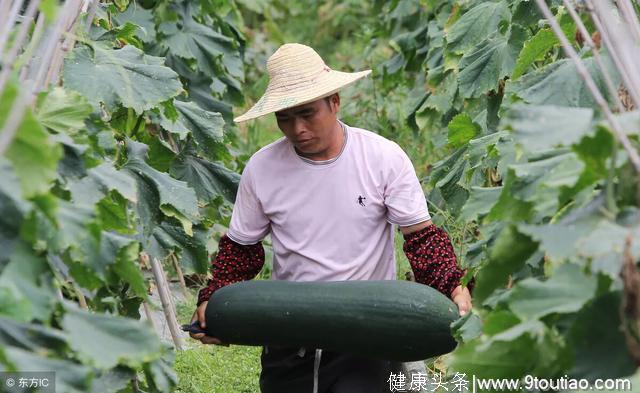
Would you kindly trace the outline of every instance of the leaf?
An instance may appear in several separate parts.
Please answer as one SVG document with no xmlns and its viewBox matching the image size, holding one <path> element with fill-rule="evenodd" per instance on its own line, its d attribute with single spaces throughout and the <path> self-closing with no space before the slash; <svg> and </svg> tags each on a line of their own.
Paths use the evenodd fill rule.
<svg viewBox="0 0 640 393">
<path fill-rule="evenodd" d="M 464 344 L 454 351 L 446 366 L 454 371 L 482 378 L 518 378 L 527 375 L 555 375 L 568 367 L 569 359 L 562 338 L 539 321 L 534 320 L 510 325 L 505 329 L 498 332 L 490 337 L 483 336 L 480 340 L 476 340 Z M 479 387 L 478 391 L 492 391 L 488 386 Z"/>
<path fill-rule="evenodd" d="M 41 324 L 29 323 L 22 323 L 8 318 L 0 317 L 0 342 L 6 347 L 14 347 L 40 353 L 62 353 L 68 348 L 67 341 L 67 336 L 63 331 L 45 326 Z"/>
<path fill-rule="evenodd" d="M 164 116 L 162 116 L 161 126 L 167 130 L 180 136 L 180 139 L 185 139 L 189 132 L 197 143 L 200 150 L 204 156 L 213 159 L 218 158 L 215 153 L 217 146 L 223 141 L 223 133 L 224 121 L 220 113 L 213 112 L 202 109 L 195 102 L 187 102 L 174 100 L 174 105 L 178 114 L 178 118 L 173 122 Z"/>
<path fill-rule="evenodd" d="M 508 81 L 504 92 L 513 94 L 521 98 L 526 102 L 538 105 L 553 105 L 573 107 L 594 107 L 596 104 L 574 65 L 571 59 L 563 59 L 552 63 L 535 72 L 528 73 L 515 81 Z M 600 92 L 608 99 L 608 90 L 598 66 L 593 58 L 581 59 L 587 70 L 594 80 Z M 606 68 L 611 76 L 614 85 L 620 84 L 620 79 L 609 57 L 602 53 L 602 58 Z"/>
<path fill-rule="evenodd" d="M 636 368 L 629 354 L 621 326 L 620 313 L 621 294 L 618 290 L 599 296 L 579 311 L 567 336 L 569 342 L 574 350 L 574 363 L 572 368 L 569 372 L 574 378 L 586 378 L 592 381 L 597 378 L 618 378 L 627 376 L 633 373 Z"/>
<path fill-rule="evenodd" d="M 138 244 L 133 238 L 115 233 L 102 231 L 98 238 L 91 238 L 83 242 L 81 247 L 85 256 L 83 260 L 85 265 L 89 266 L 94 273 L 99 277 L 104 280 L 106 276 L 108 269 L 114 268 L 116 264 L 133 260 L 137 260 L 136 252 L 138 248 Z"/>
<path fill-rule="evenodd" d="M 540 243 L 541 248 L 552 261 L 562 261 L 571 257 L 577 254 L 576 242 L 582 237 L 588 233 L 591 228 L 585 223 L 564 225 L 557 224 L 537 225 L 530 225 L 520 224 L 519 231 L 530 236 Z"/>
<path fill-rule="evenodd" d="M 111 191 L 116 191 L 123 197 L 132 202 L 137 202 L 136 185 L 134 178 L 128 172 L 116 170 L 112 163 L 105 162 L 87 171 L 87 176 L 78 181 L 72 182 L 69 186 L 74 201 L 81 204 L 93 205 L 106 196 Z"/>
<path fill-rule="evenodd" d="M 482 343 L 477 340 L 463 344 L 454 351 L 447 360 L 446 367 L 454 372 L 463 373 L 467 375 L 472 375 L 478 378 L 512 378 L 516 376 L 522 375 L 534 368 L 537 355 L 532 349 L 535 345 L 532 339 L 527 336 L 522 336 L 517 339 L 512 341 L 497 341 L 482 352 L 479 348 Z"/>
<path fill-rule="evenodd" d="M 52 142 L 47 133 L 35 119 L 28 107 L 14 137 L 4 156 L 12 163 L 15 173 L 19 179 L 24 197 L 28 198 L 48 191 L 51 183 L 57 177 L 56 168 L 57 163 L 62 154 L 60 146 Z M 0 97 L 0 128 L 4 125 L 8 118 L 12 105 L 17 96 L 17 90 L 15 84 L 9 83 Z"/>
<path fill-rule="evenodd" d="M 160 358 L 155 360 L 149 364 L 147 368 L 145 368 L 145 375 L 147 376 L 147 380 L 159 391 L 172 391 L 174 386 L 178 383 L 178 379 L 174 370 L 175 352 L 166 351 L 166 354 Z"/>
<path fill-rule="evenodd" d="M 170 172 L 175 178 L 187 182 L 196 192 L 198 199 L 208 204 L 212 200 L 221 195 L 231 203 L 235 202 L 236 195 L 240 179 L 240 175 L 228 169 L 220 163 L 205 160 L 190 154 L 182 154 L 173 164 Z"/>
<path fill-rule="evenodd" d="M 628 228 L 606 220 L 601 220 L 588 235 L 584 236 L 575 243 L 580 256 L 591 259 L 591 268 L 594 273 L 599 272 L 605 273 L 614 279 L 618 280 L 621 269 L 625 247 L 625 242 L 628 237 L 634 239 L 631 243 L 630 252 L 634 261 L 640 258 L 640 242 L 635 241 L 635 239 L 640 239 L 640 226 Z"/>
<path fill-rule="evenodd" d="M 137 113 L 141 113 L 156 106 L 160 103 L 178 95 L 183 89 L 177 75 L 173 70 L 165 66 L 163 58 L 146 55 L 141 50 L 129 45 L 119 49 L 112 50 L 94 46 L 93 49 L 82 45 L 75 48 L 65 61 L 63 78 L 66 87 L 79 92 L 85 96 L 94 107 L 98 108 L 100 103 L 104 104 L 108 110 L 114 111 L 120 103 L 125 107 L 134 109 Z"/>
<path fill-rule="evenodd" d="M 501 220 L 514 221 L 528 220 L 532 216 L 534 207 L 532 203 L 522 200 L 518 198 L 514 198 L 513 191 L 515 187 L 519 187 L 518 180 L 513 169 L 509 169 L 506 174 L 504 184 L 498 200 L 493 206 L 485 218 L 486 222 L 499 221 Z"/>
<path fill-rule="evenodd" d="M 175 224 L 165 221 L 154 228 L 153 234 L 145 248 L 151 255 L 160 259 L 164 258 L 172 252 L 180 256 L 180 262 L 185 274 L 196 273 L 205 273 L 209 270 L 208 254 L 206 245 L 209 234 L 206 230 L 196 227 L 193 232 L 193 236 L 188 236 Z"/>
<path fill-rule="evenodd" d="M 123 391 L 135 376 L 135 373 L 130 369 L 126 367 L 116 367 L 114 369 L 99 373 L 93 378 L 90 391 L 96 393 L 110 393 Z"/>
<path fill-rule="evenodd" d="M 473 122 L 471 118 L 468 114 L 463 113 L 457 115 L 449 122 L 448 127 L 449 132 L 448 135 L 448 140 L 451 147 L 456 148 L 463 146 L 476 136 L 481 130 L 480 126 Z"/>
<path fill-rule="evenodd" d="M 551 29 L 541 29 L 531 38 L 526 41 L 517 59 L 514 71 L 512 77 L 515 80 L 525 73 L 529 67 L 536 61 L 542 60 L 548 51 L 560 43 Z"/>
<path fill-rule="evenodd" d="M 167 174 L 156 170 L 148 165 L 145 161 L 148 146 L 131 140 L 127 140 L 127 151 L 128 159 L 123 168 L 136 178 L 138 193 L 138 205 L 139 213 L 147 226 L 145 234 L 150 234 L 152 230 L 151 223 L 159 221 L 157 209 L 160 209 L 165 215 L 179 219 L 186 233 L 190 235 L 192 222 L 196 222 L 200 219 L 197 207 L 197 200 L 195 192 L 187 183 L 174 179 Z"/>
<path fill-rule="evenodd" d="M 509 306 L 514 313 L 524 320 L 537 319 L 553 313 L 571 313 L 579 311 L 586 303 L 595 296 L 597 285 L 597 280 L 595 276 L 585 274 L 580 267 L 574 264 L 563 264 L 555 270 L 548 280 L 542 281 L 535 278 L 528 278 L 517 283 L 513 289 L 509 301 Z"/>
<path fill-rule="evenodd" d="M 438 85 L 434 87 L 435 91 L 426 99 L 424 106 L 427 108 L 435 109 L 442 113 L 446 113 L 451 107 L 458 88 L 457 78 L 455 72 L 448 72 L 442 81 Z"/>
<path fill-rule="evenodd" d="M 486 1 L 480 3 L 462 15 L 448 30 L 446 34 L 448 49 L 455 53 L 464 53 L 475 46 L 485 38 L 490 36 L 498 30 L 498 26 L 501 21 L 510 19 L 510 14 L 508 6 L 505 1 Z"/>
<path fill-rule="evenodd" d="M 41 124 L 58 133 L 66 133 L 70 135 L 74 134 L 79 130 L 85 128 L 84 121 L 93 110 L 85 98 L 76 92 L 67 91 L 60 87 L 56 87 L 40 98 L 38 104 L 37 117 Z"/>
<path fill-rule="evenodd" d="M 189 2 L 184 2 L 173 6 L 182 21 L 178 22 L 164 22 L 160 24 L 159 29 L 166 37 L 160 44 L 172 54 L 185 59 L 196 59 L 199 69 L 209 76 L 218 74 L 215 63 L 218 59 L 223 63 L 229 73 L 235 77 L 242 78 L 243 74 L 243 68 L 242 59 L 235 47 L 232 39 L 215 31 L 211 27 L 195 22 L 193 4 Z"/>
<path fill-rule="evenodd" d="M 538 218 L 550 216 L 556 213 L 558 207 L 560 194 L 563 188 L 573 187 L 577 182 L 585 166 L 573 152 L 553 155 L 551 157 L 530 162 L 510 165 L 509 178 L 503 192 L 504 199 L 501 199 L 493 208 L 502 208 L 499 203 L 511 199 L 517 199 L 530 204 Z"/>
<path fill-rule="evenodd" d="M 120 363 L 131 367 L 138 367 L 144 363 L 159 357 L 162 351 L 162 344 L 145 323 L 122 317 L 96 313 L 91 313 L 78 309 L 75 305 L 65 304 L 65 316 L 62 321 L 62 325 L 65 331 L 74 332 L 84 332 L 88 334 L 69 334 L 69 345 L 85 361 L 101 369 L 110 369 Z"/>
<path fill-rule="evenodd" d="M 578 143 L 584 137 L 593 133 L 592 121 L 594 113 L 592 108 L 571 108 L 555 106 L 545 106 L 523 105 L 513 105 L 503 117 L 502 122 L 504 128 L 512 130 L 515 141 L 530 151 L 546 150 L 559 145 L 567 146 Z"/>
<path fill-rule="evenodd" d="M 472 340 L 478 337 L 482 332 L 482 322 L 479 316 L 472 313 L 469 313 L 452 323 L 452 332 L 457 341 L 463 342 L 467 342 Z"/>
<path fill-rule="evenodd" d="M 0 314 L 8 315 L 17 320 L 28 322 L 33 320 L 48 321 L 53 311 L 55 296 L 53 277 L 46 262 L 40 257 L 38 257 L 22 242 L 14 251 L 7 266 L 5 266 L 0 275 L 0 291 L 4 292 L 3 297 L 3 305 L 0 309 Z M 10 297 L 15 304 L 11 305 L 6 304 L 4 300 Z M 8 305 L 12 308 L 8 310 L 4 307 Z M 18 315 L 10 311 L 19 311 Z"/>
<path fill-rule="evenodd" d="M 508 280 L 509 275 L 517 271 L 522 267 L 529 256 L 535 252 L 537 248 L 537 244 L 528 237 L 518 232 L 516 228 L 508 226 L 498 236 L 492 248 L 488 264 L 481 269 L 476 277 L 477 283 L 474 289 L 474 300 L 481 302 L 485 299 L 496 289 L 506 284 Z"/>
<path fill-rule="evenodd" d="M 156 38 L 155 24 L 152 12 L 135 4 L 131 4 L 124 12 L 118 13 L 113 13 L 113 20 L 119 25 L 123 25 L 129 22 L 137 26 L 136 33 L 137 37 L 145 43 L 152 43 Z"/>
<path fill-rule="evenodd" d="M 458 76 L 458 83 L 461 94 L 466 98 L 477 97 L 489 91 L 497 89 L 499 80 L 510 75 L 514 68 L 517 55 L 521 48 L 526 37 L 526 32 L 519 26 L 513 24 L 509 38 L 499 34 L 490 37 L 481 42 L 463 56 L 459 64 L 460 72 Z"/>
<path fill-rule="evenodd" d="M 0 255 L 0 266 L 3 266 L 6 258 L 13 252 L 13 248 L 18 238 L 24 215 L 30 208 L 30 204 L 23 199 L 19 181 L 10 162 L 0 155 L 0 250 L 4 250 Z"/>
<path fill-rule="evenodd" d="M 15 365 L 16 369 L 24 372 L 33 371 L 42 372 L 42 370 L 51 371 L 55 373 L 55 386 L 57 391 L 73 393 L 83 393 L 88 391 L 89 387 L 89 381 L 91 377 L 91 368 L 63 359 L 48 358 L 38 354 L 13 347 L 6 347 L 4 350 L 9 361 Z M 102 352 L 101 348 L 98 353 Z M 86 337 L 91 337 L 87 334 Z"/>
<path fill-rule="evenodd" d="M 481 215 L 485 215 L 489 213 L 500 197 L 502 191 L 502 187 L 472 187 L 470 194 L 458 218 L 459 220 L 467 222 L 477 219 Z"/>
</svg>

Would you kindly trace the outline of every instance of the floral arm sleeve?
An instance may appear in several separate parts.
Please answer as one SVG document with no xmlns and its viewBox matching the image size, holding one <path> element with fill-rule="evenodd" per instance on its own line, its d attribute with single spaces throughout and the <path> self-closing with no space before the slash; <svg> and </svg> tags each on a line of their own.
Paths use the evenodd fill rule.
<svg viewBox="0 0 640 393">
<path fill-rule="evenodd" d="M 265 256 L 264 249 L 261 242 L 250 245 L 242 245 L 231 240 L 226 234 L 220 239 L 218 252 L 216 256 L 212 261 L 211 268 L 212 277 L 208 280 L 207 285 L 199 291 L 197 305 L 209 300 L 210 296 L 217 290 L 225 286 L 233 283 L 252 279 L 259 273 L 263 266 L 265 261 Z"/>
<path fill-rule="evenodd" d="M 403 249 L 408 259 L 414 273 L 416 282 L 431 286 L 450 298 L 455 288 L 461 284 L 461 278 L 467 273 L 457 266 L 457 260 L 449 237 L 446 231 L 433 225 L 429 226 L 420 230 L 404 235 L 404 242 Z M 471 293 L 475 283 L 475 277 L 467 283 L 467 287 Z"/>
</svg>

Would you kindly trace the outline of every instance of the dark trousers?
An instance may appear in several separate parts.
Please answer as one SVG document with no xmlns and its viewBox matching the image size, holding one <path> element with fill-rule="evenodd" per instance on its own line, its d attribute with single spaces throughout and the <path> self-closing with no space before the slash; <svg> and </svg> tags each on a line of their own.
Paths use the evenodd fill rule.
<svg viewBox="0 0 640 393">
<path fill-rule="evenodd" d="M 322 350 L 318 373 L 318 393 L 389 393 L 389 374 L 396 371 L 400 365 L 395 362 L 384 360 L 365 358 L 354 355 L 327 351 Z M 261 358 L 262 369 L 260 377 L 260 388 L 262 393 L 312 393 L 314 382 L 314 369 L 315 349 L 306 350 L 302 358 L 298 353 L 299 348 L 284 348 L 268 347 L 267 352 L 263 346 Z"/>
</svg>

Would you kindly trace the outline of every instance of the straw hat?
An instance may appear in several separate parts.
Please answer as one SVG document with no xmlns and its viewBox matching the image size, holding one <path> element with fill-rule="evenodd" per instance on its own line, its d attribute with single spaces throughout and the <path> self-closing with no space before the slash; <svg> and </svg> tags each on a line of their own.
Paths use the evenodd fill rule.
<svg viewBox="0 0 640 393">
<path fill-rule="evenodd" d="M 333 70 L 327 66 L 320 56 L 310 47 L 295 43 L 289 43 L 281 46 L 267 61 L 267 66 L 269 77 L 269 83 L 264 94 L 256 104 L 244 114 L 235 118 L 234 122 L 241 122 L 292 107 L 311 102 L 330 95 L 370 74 L 372 70 L 368 70 L 352 73 L 342 72 Z"/>
</svg>

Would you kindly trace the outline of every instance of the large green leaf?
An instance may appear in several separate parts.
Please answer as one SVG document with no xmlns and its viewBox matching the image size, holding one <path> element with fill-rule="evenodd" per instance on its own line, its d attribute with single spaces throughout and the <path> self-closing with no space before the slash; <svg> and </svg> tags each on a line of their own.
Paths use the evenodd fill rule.
<svg viewBox="0 0 640 393">
<path fill-rule="evenodd" d="M 163 58 L 146 55 L 140 50 L 132 46 L 128 45 L 120 49 L 111 50 L 96 46 L 92 48 L 83 45 L 75 48 L 69 57 L 65 59 L 64 74 L 64 82 L 66 87 L 80 92 L 97 108 L 102 102 L 107 109 L 113 111 L 121 104 L 125 107 L 134 109 L 138 114 L 152 108 L 160 103 L 178 95 L 183 89 L 177 75 L 173 70 L 165 66 Z"/>
<path fill-rule="evenodd" d="M 4 264 L 3 262 L 11 255 L 13 248 L 18 237 L 24 214 L 29 210 L 30 204 L 22 198 L 22 194 L 19 181 L 10 162 L 3 157 L 0 157 L 0 249 L 4 251 L 0 255 L 0 267 Z"/>
<path fill-rule="evenodd" d="M 185 139 L 188 134 L 191 134 L 197 143 L 200 150 L 205 157 L 212 159 L 216 159 L 216 151 L 220 149 L 220 145 L 223 139 L 223 133 L 224 121 L 220 113 L 208 111 L 203 109 L 193 102 L 187 102 L 174 100 L 174 105 L 178 114 L 177 120 L 172 121 L 163 115 L 162 117 L 161 126 L 171 132 L 179 135 L 181 139 Z"/>
<path fill-rule="evenodd" d="M 482 40 L 496 32 L 501 21 L 510 19 L 510 14 L 508 6 L 506 1 L 483 1 L 462 15 L 448 30 L 446 36 L 448 49 L 453 52 L 458 53 L 464 53 L 472 48 Z"/>
<path fill-rule="evenodd" d="M 513 72 L 513 79 L 517 79 L 526 72 L 527 69 L 536 61 L 541 60 L 550 49 L 559 44 L 559 41 L 551 29 L 541 29 L 531 38 L 526 41 L 517 59 L 514 71 Z"/>
<path fill-rule="evenodd" d="M 18 371 L 34 371 L 41 372 L 44 370 L 55 372 L 55 385 L 57 391 L 73 393 L 84 393 L 88 391 L 89 387 L 89 383 L 92 373 L 90 368 L 71 361 L 55 358 L 48 358 L 33 352 L 26 351 L 15 347 L 4 347 L 8 359 L 15 367 Z M 104 350 L 99 348 L 98 353 Z M 88 333 L 86 336 L 91 337 Z"/>
<path fill-rule="evenodd" d="M 168 221 L 164 221 L 159 225 L 154 228 L 153 234 L 149 240 L 149 244 L 145 246 L 150 255 L 160 258 L 165 258 L 168 254 L 172 252 L 180 256 L 181 264 L 185 273 L 206 273 L 209 267 L 207 248 L 207 241 L 210 234 L 208 231 L 197 227 L 193 229 L 193 236 L 187 236 L 179 226 L 175 225 Z"/>
<path fill-rule="evenodd" d="M 28 107 L 26 112 L 8 149 L 5 153 L 5 157 L 12 163 L 15 173 L 20 181 L 24 198 L 28 198 L 49 191 L 50 183 L 57 177 L 56 166 L 58 161 L 62 154 L 60 146 L 52 141 L 48 134 L 35 119 Z M 16 86 L 10 82 L 0 98 L 0 127 L 4 125 L 9 116 L 9 112 L 18 95 Z"/>
<path fill-rule="evenodd" d="M 520 225 L 519 230 L 540 242 L 541 247 L 552 261 L 560 261 L 569 259 L 578 262 L 590 261 L 589 265 L 593 273 L 603 273 L 609 275 L 613 280 L 618 280 L 625 248 L 625 241 L 628 236 L 634 239 L 640 236 L 640 227 L 626 227 L 610 221 L 596 215 L 590 215 L 585 218 L 572 223 L 560 223 L 536 226 L 532 225 Z M 640 258 L 640 244 L 632 241 L 630 251 L 633 258 Z"/>
<path fill-rule="evenodd" d="M 186 233 L 191 235 L 193 222 L 197 222 L 199 218 L 196 193 L 187 183 L 174 179 L 167 174 L 156 170 L 146 163 L 147 146 L 131 140 L 127 140 L 127 153 L 128 159 L 124 168 L 136 178 L 138 194 L 138 212 L 145 226 L 145 235 L 149 235 L 153 231 L 152 226 L 160 221 L 157 211 L 159 209 L 167 216 L 174 217 L 180 221 Z"/>
<path fill-rule="evenodd" d="M 495 242 L 491 251 L 489 262 L 479 272 L 477 276 L 477 283 L 474 289 L 474 298 L 481 302 L 485 299 L 496 289 L 506 284 L 508 280 L 509 275 L 517 271 L 524 266 L 526 260 L 537 250 L 537 244 L 528 237 L 518 232 L 516 228 L 509 226 L 504 229 L 499 235 Z"/>
<path fill-rule="evenodd" d="M 466 98 L 476 97 L 489 91 L 497 89 L 499 80 L 510 75 L 514 68 L 517 55 L 522 47 L 523 43 L 526 38 L 526 32 L 515 24 L 511 29 L 509 37 L 497 34 L 479 43 L 469 52 L 464 55 L 459 63 L 460 73 L 458 77 L 459 88 L 462 95 Z"/>
<path fill-rule="evenodd" d="M 176 178 L 180 180 L 185 181 L 195 190 L 199 200 L 208 203 L 219 195 L 221 195 L 231 203 L 235 202 L 235 199 L 240 178 L 240 175 L 228 169 L 220 163 L 208 161 L 191 154 L 182 154 L 174 162 L 171 168 L 171 174 Z"/>
<path fill-rule="evenodd" d="M 511 107 L 502 119 L 502 126 L 513 131 L 514 138 L 521 146 L 529 151 L 546 150 L 559 145 L 568 146 L 579 142 L 584 136 L 592 133 L 594 129 L 592 125 L 593 115 L 593 108 L 571 108 L 555 106 L 516 105 Z"/>
<path fill-rule="evenodd" d="M 562 344 L 561 338 L 548 329 L 543 323 L 533 320 L 514 325 L 490 337 L 484 336 L 479 339 L 464 344 L 457 349 L 447 361 L 448 368 L 455 372 L 460 372 L 482 378 L 513 378 L 522 377 L 528 374 L 544 376 L 552 376 L 567 366 L 568 358 Z M 478 387 L 478 391 L 492 391 L 489 386 Z"/>
<path fill-rule="evenodd" d="M 558 199 L 562 188 L 573 187 L 577 182 L 585 165 L 577 158 L 576 153 L 570 153 L 553 155 L 548 158 L 520 164 L 511 164 L 509 175 L 514 177 L 512 185 L 509 178 L 508 187 L 503 187 L 503 201 L 507 199 L 515 199 L 529 203 L 537 214 L 537 218 L 553 215 L 557 210 L 559 203 Z M 499 203 L 493 208 L 502 208 Z"/>
<path fill-rule="evenodd" d="M 218 74 L 215 63 L 217 59 L 223 63 L 229 73 L 235 77 L 242 78 L 243 70 L 242 59 L 232 40 L 228 37 L 217 32 L 209 26 L 197 22 L 194 18 L 194 9 L 195 5 L 191 2 L 183 2 L 175 5 L 175 9 L 181 20 L 177 22 L 164 22 L 160 24 L 159 29 L 166 37 L 160 44 L 171 53 L 185 59 L 196 59 L 199 69 L 209 75 L 214 75 Z"/>
<path fill-rule="evenodd" d="M 563 264 L 555 270 L 549 279 L 545 281 L 541 281 L 535 278 L 529 278 L 519 282 L 514 286 L 509 299 L 509 306 L 513 312 L 521 318 L 527 320 L 540 318 L 553 313 L 571 313 L 579 311 L 586 303 L 594 297 L 597 287 L 597 277 L 585 274 L 580 267 L 574 264 Z"/>
<path fill-rule="evenodd" d="M 458 217 L 459 220 L 468 221 L 477 219 L 479 215 L 484 215 L 489 213 L 500 197 L 502 191 L 502 187 L 472 187 L 469 197 Z"/>
<path fill-rule="evenodd" d="M 579 73 L 578 73 L 571 59 L 564 59 L 552 63 L 535 72 L 528 73 L 517 80 L 507 83 L 506 92 L 513 94 L 532 104 L 545 105 L 554 105 L 576 107 L 594 107 L 596 104 Z M 594 80 L 600 92 L 608 97 L 607 89 L 602 74 L 593 58 L 582 59 L 587 70 Z M 608 56 L 604 55 L 603 60 L 607 69 L 613 80 L 614 85 L 620 84 L 620 79 Z"/>
<path fill-rule="evenodd" d="M 60 354 L 68 349 L 67 336 L 63 331 L 51 328 L 41 324 L 22 323 L 11 319 L 0 317 L 0 341 L 3 346 L 9 346 L 44 354 Z"/>
<path fill-rule="evenodd" d="M 152 12 L 142 7 L 135 3 L 131 3 L 124 12 L 114 14 L 113 19 L 117 24 L 122 25 L 126 24 L 128 22 L 137 26 L 136 33 L 137 37 L 144 42 L 147 43 L 153 42 L 156 38 L 155 24 Z"/>
<path fill-rule="evenodd" d="M 76 182 L 71 183 L 69 187 L 73 197 L 76 202 L 88 205 L 93 205 L 106 196 L 110 191 L 115 190 L 123 197 L 132 202 L 137 202 L 136 187 L 135 181 L 128 172 L 116 170 L 111 162 L 105 162 L 87 171 L 87 176 Z"/>
<path fill-rule="evenodd" d="M 55 298 L 53 278 L 48 265 L 44 259 L 36 255 L 22 242 L 14 251 L 7 266 L 5 266 L 0 275 L 0 290 L 3 294 L 0 304 L 0 314 L 8 315 L 17 320 L 28 322 L 33 320 L 48 321 L 53 309 Z"/>
<path fill-rule="evenodd" d="M 93 110 L 85 98 L 76 92 L 68 91 L 56 86 L 39 100 L 37 115 L 38 120 L 46 127 L 56 132 L 61 133 L 73 134 L 84 127 L 84 121 Z"/>
<path fill-rule="evenodd" d="M 163 347 L 158 338 L 147 325 L 139 321 L 112 315 L 90 313 L 68 304 L 61 324 L 66 331 L 79 333 L 69 335 L 69 344 L 83 360 L 102 369 L 109 369 L 119 364 L 135 367 L 159 357 L 162 351 Z M 83 331 L 86 334 L 78 334 Z"/>
<path fill-rule="evenodd" d="M 625 339 L 622 330 L 622 323 L 620 319 L 620 292 L 616 291 L 600 296 L 580 310 L 568 334 L 568 341 L 574 349 L 573 354 L 574 361 L 570 374 L 576 378 L 586 378 L 592 381 L 597 378 L 615 378 L 624 377 L 632 374 L 636 367 L 628 352 Z"/>
<path fill-rule="evenodd" d="M 448 124 L 448 139 L 449 143 L 454 149 L 464 145 L 477 135 L 480 131 L 480 126 L 473 122 L 469 115 L 464 113 L 455 116 Z"/>
</svg>

